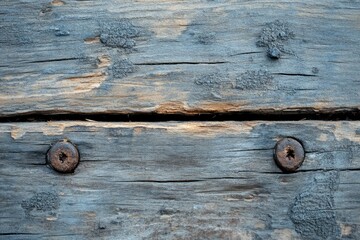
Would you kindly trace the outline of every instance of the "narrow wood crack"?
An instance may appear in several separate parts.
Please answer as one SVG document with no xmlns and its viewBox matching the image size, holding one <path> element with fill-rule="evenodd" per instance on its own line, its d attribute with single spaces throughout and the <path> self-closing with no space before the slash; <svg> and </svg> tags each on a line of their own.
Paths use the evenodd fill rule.
<svg viewBox="0 0 360 240">
<path fill-rule="evenodd" d="M 39 63 L 54 62 L 69 61 L 74 60 L 78 60 L 81 58 L 61 58 L 59 59 L 49 59 L 34 61 L 26 62 L 29 63 Z"/>
<path fill-rule="evenodd" d="M 314 74 L 310 74 L 298 73 L 272 73 L 275 75 L 279 75 L 290 76 L 294 76 L 309 77 L 315 77 L 318 75 Z"/>
<path fill-rule="evenodd" d="M 28 233 L 14 232 L 9 232 L 7 233 L 0 233 L 0 236 L 6 236 L 21 235 L 39 235 L 35 233 Z"/>
<path fill-rule="evenodd" d="M 141 65 L 139 66 L 148 65 L 195 65 L 204 64 L 208 65 L 215 64 L 224 64 L 229 62 L 223 61 L 216 61 L 214 62 L 159 62 L 137 63 L 133 64 L 136 65 Z"/>
<path fill-rule="evenodd" d="M 170 183 L 174 184 L 179 183 L 193 183 L 210 181 L 225 180 L 238 180 L 245 179 L 247 178 L 240 175 L 238 176 L 240 177 L 216 177 L 210 178 L 190 179 L 186 179 L 164 180 L 132 180 L 116 181 L 114 182 L 123 183 L 149 183 L 166 184 Z M 338 172 L 347 172 L 345 171 L 354 172 L 359 172 L 360 168 L 356 168 L 352 169 L 315 169 L 299 170 L 296 172 L 291 174 L 297 174 L 305 172 L 329 172 L 333 171 Z M 280 175 L 288 175 L 288 173 L 278 172 L 253 171 L 239 171 L 238 174 L 245 173 L 263 174 Z M 97 176 L 100 177 L 108 178 L 108 176 Z"/>
<path fill-rule="evenodd" d="M 25 114 L 17 114 L 0 116 L 0 122 L 36 122 L 59 121 L 89 121 L 112 122 L 156 122 L 179 121 L 185 122 L 196 121 L 237 121 L 241 122 L 246 121 L 299 121 L 310 120 L 333 121 L 356 121 L 360 120 L 360 108 L 355 107 L 353 108 L 334 108 L 324 109 L 300 108 L 276 110 L 272 109 L 261 109 L 250 111 L 216 113 L 196 111 L 185 111 L 180 114 L 147 112 L 139 113 L 115 112 L 104 112 L 88 113 L 61 111 L 30 112 Z"/>
</svg>

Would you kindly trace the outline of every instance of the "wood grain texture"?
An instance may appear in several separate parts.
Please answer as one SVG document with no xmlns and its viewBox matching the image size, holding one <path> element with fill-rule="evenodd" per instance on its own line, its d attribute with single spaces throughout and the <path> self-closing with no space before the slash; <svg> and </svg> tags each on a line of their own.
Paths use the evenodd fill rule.
<svg viewBox="0 0 360 240">
<path fill-rule="evenodd" d="M 194 114 L 208 112 L 234 112 L 268 110 L 293 111 L 304 110 L 327 111 L 359 109 L 359 95 L 360 81 L 358 68 L 360 52 L 359 44 L 360 34 L 359 1 L 302 1 L 298 2 L 270 0 L 259 1 L 209 0 L 183 1 L 149 0 L 145 1 L 115 0 L 84 1 L 66 0 L 13 1 L 1 0 L 0 5 L 0 116 L 34 113 L 121 113 L 144 112 Z M 273 60 L 268 57 L 266 47 L 257 46 L 259 39 L 262 46 L 275 45 L 282 50 L 280 59 Z"/>
<path fill-rule="evenodd" d="M 360 239 L 360 183 L 359 179 L 360 159 L 360 122 L 329 122 L 303 121 L 299 122 L 244 122 L 130 123 L 66 122 L 0 124 L 0 237 L 7 239 L 142 239 L 338 239 Z M 62 138 L 68 138 L 77 145 L 81 155 L 81 162 L 74 174 L 64 175 L 56 173 L 45 165 L 45 154 L 51 144 Z M 273 161 L 273 148 L 277 140 L 285 136 L 295 136 L 302 142 L 306 151 L 306 158 L 303 165 L 296 174 L 282 174 Z"/>
</svg>

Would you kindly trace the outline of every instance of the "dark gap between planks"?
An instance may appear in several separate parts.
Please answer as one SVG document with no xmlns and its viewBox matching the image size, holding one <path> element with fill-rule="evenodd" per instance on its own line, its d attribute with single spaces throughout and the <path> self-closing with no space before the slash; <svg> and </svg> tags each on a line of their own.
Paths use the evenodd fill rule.
<svg viewBox="0 0 360 240">
<path fill-rule="evenodd" d="M 109 113 L 59 113 L 55 114 L 47 113 L 30 113 L 28 114 L 0 117 L 0 123 L 13 122 L 35 122 L 58 121 L 88 121 L 90 120 L 104 122 L 147 122 L 188 121 L 291 121 L 310 120 L 333 121 L 342 121 L 340 120 L 353 121 L 360 120 L 360 109 L 349 109 L 347 110 L 334 110 L 333 112 L 328 110 L 326 112 L 306 110 L 283 112 L 285 111 L 256 111 L 225 113 L 210 113 L 188 114 L 169 114 L 147 113 L 132 113 L 128 114 L 124 113 L 117 114 Z"/>
</svg>

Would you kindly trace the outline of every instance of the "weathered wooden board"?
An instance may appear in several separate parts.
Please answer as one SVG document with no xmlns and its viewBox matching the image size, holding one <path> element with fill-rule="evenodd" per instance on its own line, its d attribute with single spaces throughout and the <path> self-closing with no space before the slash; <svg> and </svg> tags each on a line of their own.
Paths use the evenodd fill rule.
<svg viewBox="0 0 360 240">
<path fill-rule="evenodd" d="M 94 239 L 296 239 L 360 239 L 360 122 L 329 122 L 303 121 L 299 122 L 243 122 L 129 123 L 66 122 L 0 124 L 0 233 L 4 239 Z M 51 143 L 67 137 L 78 146 L 81 156 L 81 162 L 74 174 L 64 175 L 56 173 L 45 165 L 45 154 Z M 306 159 L 298 172 L 293 174 L 282 174 L 272 160 L 274 142 L 284 136 L 293 136 L 302 141 L 306 151 Z"/>
<path fill-rule="evenodd" d="M 252 1 L 216 0 L 159 1 L 105 0 L 90 1 L 60 0 L 17 1 L 1 0 L 0 8 L 0 116 L 40 112 L 44 113 L 120 113 L 145 112 L 194 114 L 208 112 L 234 112 L 264 110 L 293 111 L 304 110 L 327 111 L 355 109 L 359 111 L 359 97 L 360 81 L 358 67 L 360 60 L 360 1 L 282 1 L 274 0 Z M 267 56 L 267 49 L 270 45 L 273 54 L 281 50 L 281 58 L 273 60 Z"/>
</svg>

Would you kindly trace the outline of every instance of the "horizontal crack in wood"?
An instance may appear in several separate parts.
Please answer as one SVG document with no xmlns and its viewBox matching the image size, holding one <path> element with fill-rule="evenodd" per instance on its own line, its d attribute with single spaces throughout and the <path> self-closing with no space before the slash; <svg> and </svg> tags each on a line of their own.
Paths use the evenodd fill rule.
<svg viewBox="0 0 360 240">
<path fill-rule="evenodd" d="M 350 121 L 360 120 L 360 108 L 335 108 L 323 109 L 305 108 L 283 109 L 279 110 L 269 109 L 262 109 L 251 111 L 217 112 L 212 112 L 182 109 L 177 109 L 176 107 L 167 111 L 158 113 L 154 112 L 133 113 L 129 112 L 121 112 L 111 111 L 91 113 L 87 113 L 63 111 L 38 111 L 21 114 L 13 114 L 0 116 L 0 122 L 36 122 L 59 121 L 86 121 L 123 122 L 155 122 L 178 121 L 289 121 L 312 120 L 335 121 L 345 120 Z M 172 110 L 177 111 L 175 114 Z"/>
</svg>

